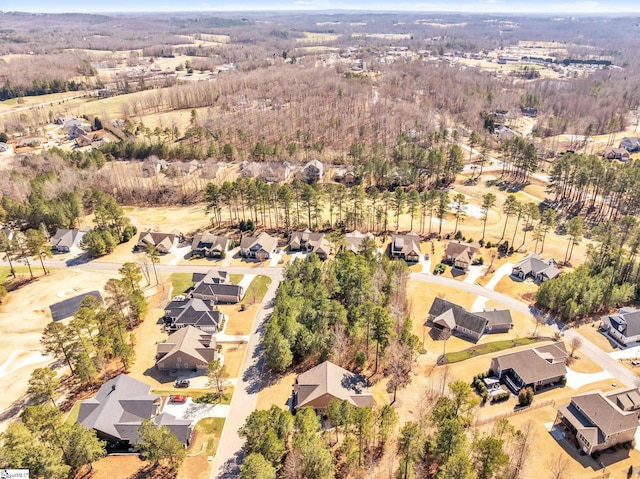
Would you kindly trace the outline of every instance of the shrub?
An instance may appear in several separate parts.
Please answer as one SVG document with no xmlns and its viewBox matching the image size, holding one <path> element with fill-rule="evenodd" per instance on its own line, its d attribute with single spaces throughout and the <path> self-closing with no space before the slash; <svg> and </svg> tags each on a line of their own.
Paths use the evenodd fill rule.
<svg viewBox="0 0 640 479">
<path fill-rule="evenodd" d="M 480 242 L 479 243 L 480 247 L 483 247 L 485 243 L 483 239 L 482 239 L 478 241 Z"/>
<path fill-rule="evenodd" d="M 472 263 L 474 265 L 482 265 L 484 264 L 484 260 L 482 256 L 475 258 L 474 259 Z"/>
<path fill-rule="evenodd" d="M 485 245 L 485 249 L 486 248 L 488 249 L 493 247 L 494 246 L 492 242 L 491 241 L 487 241 Z"/>
<path fill-rule="evenodd" d="M 239 223 L 239 228 L 241 232 L 253 232 L 255 229 L 255 225 L 252 219 L 247 219 L 249 220 L 241 220 Z"/>
<path fill-rule="evenodd" d="M 444 273 L 446 269 L 446 267 L 444 264 L 440 263 L 438 263 L 435 267 L 433 273 L 437 275 L 440 274 Z"/>
<path fill-rule="evenodd" d="M 518 405 L 524 407 L 524 406 L 528 406 L 532 403 L 534 395 L 533 389 L 529 387 L 521 389 L 518 395 Z"/>
<path fill-rule="evenodd" d="M 498 394 L 491 397 L 491 403 L 500 402 L 509 399 L 510 395 L 510 393 L 508 392 L 504 392 L 499 394 Z"/>
<path fill-rule="evenodd" d="M 457 231 L 454 237 L 455 240 L 459 240 L 463 239 L 463 235 L 461 231 Z"/>
</svg>

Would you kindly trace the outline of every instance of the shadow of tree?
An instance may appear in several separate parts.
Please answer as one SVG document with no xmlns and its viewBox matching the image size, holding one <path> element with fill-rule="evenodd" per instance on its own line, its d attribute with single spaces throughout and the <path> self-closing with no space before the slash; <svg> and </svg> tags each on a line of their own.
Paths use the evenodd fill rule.
<svg viewBox="0 0 640 479">
<path fill-rule="evenodd" d="M 220 471 L 216 478 L 217 479 L 235 479 L 239 477 L 240 473 L 240 467 L 244 458 L 244 451 L 240 450 L 222 466 Z"/>
</svg>

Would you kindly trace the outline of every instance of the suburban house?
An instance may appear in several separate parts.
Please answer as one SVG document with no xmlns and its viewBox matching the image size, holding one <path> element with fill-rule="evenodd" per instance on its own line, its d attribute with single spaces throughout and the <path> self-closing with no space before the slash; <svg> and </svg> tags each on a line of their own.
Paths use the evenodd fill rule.
<svg viewBox="0 0 640 479">
<path fill-rule="evenodd" d="M 218 236 L 211 234 L 196 234 L 193 239 L 191 247 L 192 255 L 197 256 L 220 258 L 224 256 L 229 248 L 231 242 L 230 238 L 223 236 Z"/>
<path fill-rule="evenodd" d="M 499 356 L 492 358 L 490 368 L 493 373 L 516 394 L 523 388 L 530 387 L 536 392 L 541 388 L 551 386 L 564 380 L 567 373 L 566 362 L 568 355 L 563 343 L 559 342 Z"/>
<path fill-rule="evenodd" d="M 249 178 L 261 179 L 269 183 L 279 183 L 289 180 L 293 172 L 294 168 L 289 162 L 285 161 L 281 163 L 275 162 L 245 162 L 240 165 L 240 174 L 242 177 Z"/>
<path fill-rule="evenodd" d="M 621 344 L 626 345 L 640 341 L 640 310 L 632 308 L 621 308 L 617 314 L 612 314 L 601 317 L 600 329 L 606 331 L 608 335 Z"/>
<path fill-rule="evenodd" d="M 436 297 L 429 311 L 425 324 L 432 327 L 436 336 L 440 339 L 448 339 L 454 332 L 469 338 L 476 342 L 485 334 L 498 333 L 507 333 L 513 326 L 510 310 L 487 310 L 480 312 L 468 312 L 464 308 L 445 299 Z"/>
<path fill-rule="evenodd" d="M 356 180 L 355 174 L 353 170 L 353 167 L 349 166 L 341 166 L 336 169 L 333 176 L 333 180 L 337 182 L 342 183 L 346 185 L 353 185 Z"/>
<path fill-rule="evenodd" d="M 163 254 L 170 253 L 178 243 L 182 235 L 176 230 L 175 230 L 170 233 L 154 232 L 151 231 L 141 232 L 137 243 L 134 250 L 141 251 L 145 251 L 148 245 L 155 246 L 158 251 Z"/>
<path fill-rule="evenodd" d="M 606 147 L 603 153 L 603 157 L 609 159 L 614 159 L 622 161 L 626 161 L 630 159 L 630 154 L 628 150 L 624 148 L 616 148 Z"/>
<path fill-rule="evenodd" d="M 229 282 L 227 273 L 215 270 L 211 270 L 203 275 L 196 272 L 192 277 L 193 282 L 195 283 L 193 288 L 190 292 L 190 297 L 211 301 L 215 304 L 220 303 L 230 303 L 234 304 L 240 302 L 244 294 L 244 287 L 232 284 Z"/>
<path fill-rule="evenodd" d="M 575 446 L 590 455 L 596 452 L 633 440 L 638 426 L 638 415 L 640 411 L 640 395 L 637 389 L 616 390 L 605 393 L 599 390 L 578 395 L 572 397 L 569 404 L 559 407 L 555 424 L 564 426 Z"/>
<path fill-rule="evenodd" d="M 310 183 L 320 181 L 324 175 L 324 167 L 323 163 L 318 160 L 312 160 L 306 163 L 302 169 L 302 174 L 305 180 Z"/>
<path fill-rule="evenodd" d="M 455 267 L 466 271 L 472 264 L 474 257 L 479 250 L 479 246 L 475 244 L 460 242 L 449 242 L 446 248 L 444 261 L 451 263 Z"/>
<path fill-rule="evenodd" d="M 357 254 L 362 251 L 362 244 L 365 238 L 366 238 L 374 242 L 375 238 L 372 233 L 362 233 L 355 229 L 354 231 L 345 235 L 345 247 L 347 250 Z"/>
<path fill-rule="evenodd" d="M 640 151 L 640 137 L 624 137 L 620 143 L 619 148 L 624 148 L 630 153 Z"/>
<path fill-rule="evenodd" d="M 177 296 L 170 301 L 165 307 L 165 315 L 164 320 L 167 331 L 174 332 L 181 328 L 188 326 L 193 326 L 205 332 L 213 334 L 219 331 L 224 317 L 220 311 L 214 309 L 214 302 L 197 298 L 187 298 L 183 296 Z"/>
<path fill-rule="evenodd" d="M 190 420 L 181 420 L 167 413 L 162 413 L 162 396 L 150 394 L 151 387 L 125 374 L 121 374 L 103 384 L 95 397 L 81 402 L 77 421 L 88 428 L 96 430 L 98 437 L 111 445 L 125 446 L 134 444 L 139 440 L 138 429 L 144 420 L 150 420 L 158 426 L 165 425 L 183 444 L 188 445 L 191 439 L 193 430 Z"/>
<path fill-rule="evenodd" d="M 263 261 L 269 259 L 276 249 L 279 241 L 265 232 L 261 232 L 257 237 L 251 236 L 246 236 L 242 238 L 240 245 L 240 254 L 242 257 L 256 259 Z"/>
<path fill-rule="evenodd" d="M 27 148 L 40 146 L 40 145 L 42 141 L 40 138 L 34 137 L 30 137 L 28 138 L 24 138 L 19 140 L 16 145 L 16 148 Z"/>
<path fill-rule="evenodd" d="M 164 343 L 157 344 L 156 365 L 159 370 L 164 371 L 181 371 L 197 369 L 200 370 L 206 370 L 209 363 L 217 359 L 218 355 L 216 347 L 216 341 L 211 334 L 206 333 L 192 326 L 186 326 L 171 334 Z"/>
<path fill-rule="evenodd" d="M 290 237 L 289 246 L 290 251 L 315 252 L 321 259 L 326 260 L 332 251 L 332 247 L 324 233 L 316 233 L 312 232 L 307 228 L 304 232 L 293 232 Z"/>
<path fill-rule="evenodd" d="M 521 110 L 522 115 L 526 117 L 536 118 L 538 115 L 538 111 L 536 108 L 530 107 L 522 107 Z"/>
<path fill-rule="evenodd" d="M 169 163 L 165 160 L 152 157 L 144 160 L 141 166 L 142 176 L 146 178 L 154 177 L 161 172 L 167 170 Z"/>
<path fill-rule="evenodd" d="M 332 399 L 345 400 L 355 407 L 372 407 L 374 402 L 373 396 L 366 388 L 366 378 L 346 370 L 329 361 L 326 361 L 299 375 L 293 388 L 293 394 L 292 409 L 297 410 L 306 406 L 313 407 L 317 413 L 322 413 Z"/>
<path fill-rule="evenodd" d="M 87 232 L 87 230 L 67 229 L 58 228 L 54 236 L 50 240 L 51 248 L 54 253 L 69 253 L 74 248 L 79 248 L 83 237 Z"/>
<path fill-rule="evenodd" d="M 421 254 L 420 245 L 420 237 L 414 233 L 410 233 L 405 235 L 396 234 L 392 235 L 391 246 L 391 258 L 401 258 L 408 262 L 418 262 Z"/>
<path fill-rule="evenodd" d="M 556 277 L 560 274 L 560 270 L 556 267 L 556 263 L 552 258 L 544 262 L 539 255 L 533 252 L 513 267 L 511 275 L 523 280 L 529 277 L 533 278 L 536 282 L 543 282 Z"/>
</svg>

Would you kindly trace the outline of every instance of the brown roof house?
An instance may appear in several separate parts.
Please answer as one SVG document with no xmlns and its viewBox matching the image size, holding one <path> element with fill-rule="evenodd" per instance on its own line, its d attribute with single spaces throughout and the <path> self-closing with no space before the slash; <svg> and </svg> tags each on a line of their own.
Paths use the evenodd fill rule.
<svg viewBox="0 0 640 479">
<path fill-rule="evenodd" d="M 137 251 L 145 251 L 148 245 L 154 245 L 160 253 L 165 254 L 170 253 L 180 240 L 181 235 L 176 229 L 170 233 L 154 232 L 151 231 L 141 232 L 137 243 L 134 249 Z"/>
<path fill-rule="evenodd" d="M 206 370 L 209 363 L 217 359 L 218 355 L 216 347 L 216 342 L 212 335 L 204 332 L 192 326 L 186 326 L 171 334 L 164 343 L 157 344 L 156 365 L 159 370 L 164 371 Z"/>
<path fill-rule="evenodd" d="M 165 315 L 164 318 L 165 326 L 169 332 L 174 332 L 187 326 L 193 326 L 207 333 L 214 333 L 218 332 L 221 326 L 224 316 L 220 311 L 216 310 L 213 302 L 197 298 L 187 298 L 183 296 L 176 296 L 166 305 L 164 311 Z"/>
<path fill-rule="evenodd" d="M 366 237 L 370 241 L 375 241 L 375 237 L 370 233 L 362 233 L 355 229 L 354 231 L 345 235 L 345 247 L 347 250 L 357 254 L 362 251 L 362 244 Z"/>
<path fill-rule="evenodd" d="M 195 284 L 190 293 L 190 297 L 211 301 L 214 303 L 229 303 L 234 304 L 240 302 L 244 294 L 244 289 L 242 286 L 231 284 L 229 280 L 226 272 L 211 270 L 204 275 L 196 273 L 191 277 Z"/>
<path fill-rule="evenodd" d="M 603 153 L 603 157 L 609 159 L 614 159 L 622 161 L 628 161 L 630 157 L 630 154 L 628 150 L 624 148 L 618 148 L 606 147 Z"/>
<path fill-rule="evenodd" d="M 480 312 L 469 312 L 460 306 L 441 298 L 436 297 L 429 311 L 425 325 L 431 326 L 439 339 L 446 339 L 454 333 L 469 338 L 475 342 L 479 340 L 484 334 L 497 333 L 507 333 L 513 326 L 510 310 L 487 310 Z"/>
<path fill-rule="evenodd" d="M 231 243 L 230 237 L 222 236 L 218 236 L 211 234 L 196 234 L 193 239 L 191 247 L 192 255 L 195 256 L 218 258 L 224 257 Z"/>
<path fill-rule="evenodd" d="M 490 368 L 493 373 L 516 394 L 524 387 L 530 387 L 536 392 L 541 388 L 563 382 L 567 374 L 566 363 L 568 355 L 563 343 L 554 343 L 545 346 L 541 346 L 499 356 L 492 358 Z"/>
<path fill-rule="evenodd" d="M 401 258 L 408 262 L 415 262 L 419 261 L 421 252 L 420 247 L 420 237 L 414 233 L 409 233 L 405 235 L 396 234 L 392 235 L 391 246 L 391 258 Z"/>
<path fill-rule="evenodd" d="M 139 440 L 138 429 L 144 419 L 152 420 L 157 426 L 166 425 L 170 430 L 183 444 L 188 445 L 191 439 L 193 428 L 190 420 L 181 420 L 167 413 L 161 413 L 162 403 L 162 396 L 150 394 L 151 387 L 125 374 L 121 374 L 103 384 L 95 397 L 81 402 L 77 421 L 89 428 L 96 430 L 98 437 L 112 445 L 124 446 L 128 444 L 134 444 Z"/>
<path fill-rule="evenodd" d="M 605 393 L 599 390 L 578 395 L 572 397 L 570 403 L 559 408 L 555 423 L 563 425 L 575 446 L 588 454 L 603 450 L 633 440 L 638 426 L 638 414 L 640 410 L 640 395 L 637 389 L 616 390 Z"/>
<path fill-rule="evenodd" d="M 535 253 L 532 253 L 516 264 L 512 270 L 512 276 L 522 279 L 529 277 L 533 278 L 536 282 L 543 282 L 556 277 L 560 274 L 560 272 L 555 261 L 552 258 L 544 262 L 539 255 Z"/>
<path fill-rule="evenodd" d="M 67 229 L 58 228 L 55 235 L 50 240 L 51 248 L 54 253 L 69 253 L 74 248 L 79 248 L 83 237 L 87 232 L 87 230 Z"/>
<path fill-rule="evenodd" d="M 600 329 L 606 331 L 608 335 L 621 344 L 626 345 L 640 341 L 640 310 L 632 308 L 621 308 L 617 314 L 612 314 L 601 317 Z"/>
<path fill-rule="evenodd" d="M 357 407 L 373 407 L 373 395 L 367 390 L 365 377 L 346 370 L 328 361 L 326 361 L 299 375 L 294 386 L 292 407 L 295 411 L 306 406 L 312 407 L 318 412 L 324 411 L 331 399 L 345 400 Z"/>
<path fill-rule="evenodd" d="M 479 250 L 479 246 L 475 244 L 459 242 L 449 242 L 446 248 L 444 258 L 445 261 L 450 263 L 455 267 L 466 271 L 472 264 L 474 257 Z"/>
<path fill-rule="evenodd" d="M 265 232 L 261 232 L 257 237 L 251 236 L 244 236 L 241 241 L 240 246 L 240 255 L 246 258 L 257 259 L 260 261 L 268 260 L 276 250 L 278 242 L 277 238 L 272 237 Z"/>
<path fill-rule="evenodd" d="M 289 243 L 289 249 L 293 251 L 315 252 L 321 259 L 326 260 L 332 251 L 332 247 L 324 233 L 316 233 L 312 232 L 307 228 L 304 232 L 292 232 Z"/>
</svg>

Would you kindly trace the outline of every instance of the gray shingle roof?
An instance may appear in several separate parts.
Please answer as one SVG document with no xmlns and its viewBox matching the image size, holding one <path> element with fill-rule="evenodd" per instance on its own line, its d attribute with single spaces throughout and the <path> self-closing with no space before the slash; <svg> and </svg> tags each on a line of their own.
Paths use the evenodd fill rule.
<svg viewBox="0 0 640 479">
<path fill-rule="evenodd" d="M 216 340 L 209 334 L 204 333 L 200 330 L 192 326 L 186 326 L 171 334 L 164 343 L 158 344 L 157 350 L 157 354 L 160 358 L 157 362 L 164 360 L 176 354 L 184 354 L 198 360 L 202 363 L 206 364 L 216 359 L 217 352 L 216 347 Z"/>
<path fill-rule="evenodd" d="M 640 335 L 640 310 L 635 309 L 625 308 L 626 309 L 621 309 L 619 313 L 602 317 L 603 322 L 609 324 L 611 328 L 615 329 L 624 336 L 628 338 Z"/>
<path fill-rule="evenodd" d="M 545 381 L 557 377 L 566 375 L 567 371 L 565 363 L 567 356 L 566 350 L 563 343 L 554 343 L 548 345 L 507 354 L 495 357 L 493 359 L 501 370 L 512 369 L 523 380 L 525 384 L 533 384 L 539 381 Z"/>
<path fill-rule="evenodd" d="M 213 309 L 213 305 L 210 301 L 206 301 L 196 298 L 190 298 L 186 300 L 176 300 L 172 301 L 165 306 L 165 313 L 167 317 L 171 318 L 173 325 L 179 327 L 190 325 L 197 327 L 218 328 L 222 319 L 222 314 L 218 311 Z"/>
<path fill-rule="evenodd" d="M 445 299 L 436 297 L 430 308 L 426 325 L 430 320 L 437 324 L 453 329 L 453 326 L 458 326 L 474 332 L 480 335 L 484 333 L 488 325 L 494 326 L 512 323 L 510 312 L 507 310 L 493 310 L 474 313 L 466 311 L 464 308 Z"/>
</svg>

